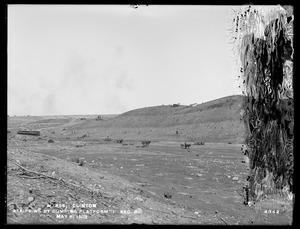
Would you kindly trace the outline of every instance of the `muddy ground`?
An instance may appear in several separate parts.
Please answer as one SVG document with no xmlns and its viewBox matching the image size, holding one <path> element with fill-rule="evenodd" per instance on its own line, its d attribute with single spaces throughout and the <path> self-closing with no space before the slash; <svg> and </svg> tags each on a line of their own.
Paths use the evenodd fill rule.
<svg viewBox="0 0 300 229">
<path fill-rule="evenodd" d="M 80 139 L 69 137 L 52 136 L 54 143 L 48 143 L 49 137 L 45 136 L 21 136 L 8 133 L 7 199 L 7 223 L 45 223 L 50 224 L 57 223 L 61 224 L 80 223 L 129 224 L 134 223 L 157 224 L 201 224 L 254 225 L 262 224 L 283 225 L 291 224 L 293 220 L 292 203 L 270 198 L 251 206 L 244 206 L 243 190 L 248 172 L 247 167 L 242 161 L 241 144 L 209 143 L 202 145 L 191 145 L 191 149 L 181 149 L 180 142 L 164 141 L 151 142 L 148 147 L 142 147 L 141 141 L 127 140 L 118 144 L 114 138 L 110 141 L 90 138 Z M 77 209 L 75 216 L 69 211 L 58 214 L 55 210 L 60 211 L 64 210 Z M 79 203 L 96 204 L 95 208 L 78 206 Z M 83 210 L 96 210 L 100 211 L 83 213 Z M 81 157 L 80 164 L 75 162 L 77 157 Z M 41 208 L 41 212 L 27 212 Z"/>
</svg>

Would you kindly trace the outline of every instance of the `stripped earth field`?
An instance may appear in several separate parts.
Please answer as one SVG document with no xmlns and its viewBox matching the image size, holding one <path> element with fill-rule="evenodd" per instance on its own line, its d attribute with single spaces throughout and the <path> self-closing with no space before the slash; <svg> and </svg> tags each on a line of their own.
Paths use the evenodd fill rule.
<svg viewBox="0 0 300 229">
<path fill-rule="evenodd" d="M 149 147 L 141 148 L 140 142 L 131 141 L 124 145 L 113 142 L 95 141 L 61 141 L 57 140 L 52 144 L 43 139 L 37 140 L 38 137 L 32 137 L 26 141 L 12 140 L 9 145 L 9 152 L 14 152 L 14 156 L 9 154 L 10 161 L 33 167 L 43 164 L 41 159 L 35 161 L 31 161 L 34 155 L 43 155 L 53 157 L 55 161 L 52 168 L 47 168 L 47 161 L 44 165 L 45 171 L 54 172 L 56 177 L 64 178 L 72 175 L 72 180 L 87 187 L 97 184 L 103 187 L 108 196 L 116 198 L 125 190 L 136 195 L 130 199 L 127 195 L 123 196 L 124 203 L 128 202 L 128 205 L 115 205 L 116 211 L 141 209 L 143 217 L 135 218 L 122 218 L 123 215 L 108 214 L 106 219 L 89 217 L 85 220 L 81 220 L 80 223 L 139 223 L 188 224 L 240 224 L 244 225 L 253 224 L 289 224 L 293 221 L 291 208 L 284 203 L 280 205 L 277 203 L 269 205 L 259 204 L 252 206 L 243 205 L 242 189 L 247 175 L 247 167 L 242 163 L 243 157 L 240 151 L 240 144 L 206 144 L 202 146 L 194 145 L 189 150 L 180 148 L 177 142 L 152 142 Z M 82 157 L 86 161 L 82 167 L 70 160 L 77 157 Z M 74 203 L 69 199 L 59 199 L 58 194 L 52 197 L 58 203 Z M 82 198 L 87 203 L 103 197 L 91 197 L 89 202 L 84 194 Z M 8 172 L 8 179 L 9 185 L 16 177 Z M 27 184 L 33 181 L 25 177 L 19 181 Z M 70 221 L 59 221 L 54 213 L 52 217 L 58 223 L 66 223 Z M 26 223 L 29 218 L 21 219 L 23 214 L 19 213 L 20 222 Z M 151 213 L 145 204 L 151 202 Z M 161 204 L 165 209 L 165 215 L 158 213 L 162 210 Z M 92 174 L 99 174 L 100 178 L 91 178 Z M 13 199 L 12 192 L 8 192 L 8 198 Z M 15 157 L 16 154 L 22 154 L 22 157 Z M 38 222 L 47 223 L 40 218 Z M 102 181 L 101 176 L 108 177 Z M 9 190 L 14 186 L 8 185 Z M 69 171 L 63 171 L 68 167 Z M 75 175 L 82 171 L 81 175 Z M 59 188 L 59 185 L 51 188 Z M 182 217 L 183 221 L 177 220 Z"/>
<path fill-rule="evenodd" d="M 244 205 L 243 191 L 249 170 L 246 164 L 242 163 L 244 156 L 240 150 L 245 138 L 245 127 L 240 120 L 242 112 L 242 96 L 230 96 L 199 105 L 179 106 L 165 105 L 138 109 L 119 115 L 103 115 L 99 121 L 98 115 L 56 116 L 25 116 L 8 117 L 7 128 L 7 223 L 12 224 L 164 224 L 263 225 L 290 225 L 293 221 L 293 201 L 284 200 L 276 196 L 269 196 L 251 206 Z M 31 130 L 40 131 L 40 136 L 17 135 L 19 130 Z M 142 145 L 143 140 L 152 142 L 147 148 Z M 191 145 L 189 149 L 179 147 L 185 142 Z"/>
</svg>

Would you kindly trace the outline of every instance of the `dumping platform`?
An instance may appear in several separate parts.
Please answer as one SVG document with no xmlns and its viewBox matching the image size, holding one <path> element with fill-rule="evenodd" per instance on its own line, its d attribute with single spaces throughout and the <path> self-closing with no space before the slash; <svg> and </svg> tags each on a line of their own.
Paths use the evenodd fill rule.
<svg viewBox="0 0 300 229">
<path fill-rule="evenodd" d="M 40 136 L 40 131 L 33 131 L 21 130 L 17 132 L 17 134 L 28 135 Z"/>
</svg>

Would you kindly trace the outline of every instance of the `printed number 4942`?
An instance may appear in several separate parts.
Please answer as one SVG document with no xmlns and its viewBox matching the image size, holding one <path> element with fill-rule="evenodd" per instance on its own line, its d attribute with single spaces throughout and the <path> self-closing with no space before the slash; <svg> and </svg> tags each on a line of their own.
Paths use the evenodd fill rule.
<svg viewBox="0 0 300 229">
<path fill-rule="evenodd" d="M 270 210 L 265 210 L 264 213 L 271 214 L 271 213 L 274 214 L 279 214 L 279 210 L 272 210 L 268 209 Z"/>
</svg>

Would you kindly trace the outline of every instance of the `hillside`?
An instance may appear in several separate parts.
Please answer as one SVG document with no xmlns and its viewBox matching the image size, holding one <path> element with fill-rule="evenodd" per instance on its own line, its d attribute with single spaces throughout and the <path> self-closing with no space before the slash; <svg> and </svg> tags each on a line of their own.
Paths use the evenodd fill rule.
<svg viewBox="0 0 300 229">
<path fill-rule="evenodd" d="M 76 135 L 88 133 L 90 138 L 104 138 L 108 136 L 113 139 L 117 138 L 141 140 L 145 139 L 152 140 L 196 141 L 217 142 L 225 142 L 240 143 L 244 141 L 245 130 L 243 124 L 240 120 L 240 115 L 243 96 L 229 96 L 193 106 L 179 105 L 177 108 L 170 105 L 165 105 L 142 108 L 129 111 L 110 119 L 98 121 L 94 118 L 74 123 L 74 125 L 67 125 L 62 135 L 69 135 L 75 131 Z"/>
</svg>

